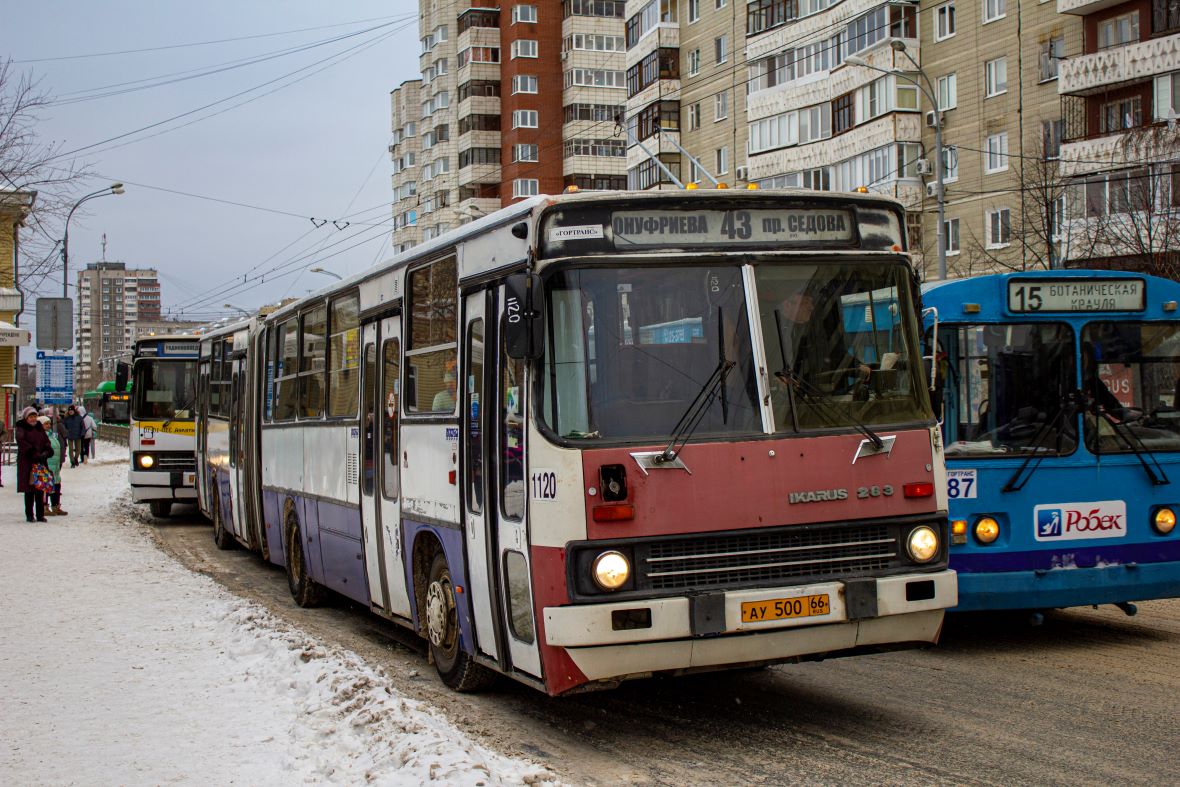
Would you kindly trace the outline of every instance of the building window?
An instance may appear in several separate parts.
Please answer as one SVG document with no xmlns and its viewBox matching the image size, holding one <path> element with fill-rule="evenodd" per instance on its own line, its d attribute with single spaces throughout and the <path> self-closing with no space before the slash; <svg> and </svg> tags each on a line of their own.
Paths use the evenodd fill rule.
<svg viewBox="0 0 1180 787">
<path fill-rule="evenodd" d="M 854 105 L 855 92 L 850 92 L 838 97 L 832 103 L 833 123 L 833 135 L 838 135 L 852 128 L 855 122 Z"/>
<path fill-rule="evenodd" d="M 513 197 L 518 198 L 532 196 L 539 194 L 539 181 L 536 179 L 526 179 L 518 178 L 513 181 Z"/>
<path fill-rule="evenodd" d="M 783 25 L 797 17 L 797 6 L 795 0 L 750 0 L 747 5 L 746 18 L 747 28 L 745 33 L 748 37 Z"/>
<path fill-rule="evenodd" d="M 715 60 L 717 64 L 723 64 L 727 62 L 728 58 L 728 44 L 726 34 L 714 39 L 715 53 Z"/>
<path fill-rule="evenodd" d="M 956 218 L 952 218 L 944 222 L 944 234 L 946 255 L 956 255 L 960 253 L 960 230 L 959 225 L 960 219 Z"/>
<path fill-rule="evenodd" d="M 513 148 L 513 162 L 537 162 L 539 159 L 539 147 L 535 144 L 516 144 Z"/>
<path fill-rule="evenodd" d="M 1006 57 L 985 61 L 985 89 L 986 97 L 992 97 L 1007 92 L 1006 67 Z"/>
<path fill-rule="evenodd" d="M 942 112 L 957 107 L 957 73 L 952 73 L 938 78 L 938 90 L 939 108 Z"/>
<path fill-rule="evenodd" d="M 1058 78 L 1058 64 L 1064 56 L 1064 36 L 1056 36 L 1041 44 L 1040 57 L 1040 81 L 1044 82 Z"/>
<path fill-rule="evenodd" d="M 533 23 L 537 22 L 537 8 L 533 5 L 516 5 L 512 11 L 512 23 Z"/>
<path fill-rule="evenodd" d="M 459 168 L 463 169 L 473 165 L 497 165 L 501 163 L 501 148 L 472 148 L 465 150 L 459 152 Z"/>
<path fill-rule="evenodd" d="M 1103 49 L 1135 42 L 1140 39 L 1139 28 L 1139 13 L 1136 11 L 1099 22 L 1097 31 L 1098 49 Z"/>
<path fill-rule="evenodd" d="M 799 110 L 798 117 L 798 141 L 800 145 L 831 137 L 831 105 L 826 103 Z"/>
<path fill-rule="evenodd" d="M 959 175 L 958 168 L 959 164 L 957 146 L 944 146 L 943 151 L 943 181 L 945 183 L 957 180 Z"/>
<path fill-rule="evenodd" d="M 992 249 L 1004 247 L 1010 244 L 1011 240 L 1010 217 L 1010 212 L 1008 208 L 1001 208 L 994 210 L 986 211 L 986 242 L 987 248 Z"/>
<path fill-rule="evenodd" d="M 609 139 L 589 139 L 578 138 L 564 141 L 564 158 L 575 156 L 613 157 L 626 158 L 626 144 L 623 140 Z"/>
<path fill-rule="evenodd" d="M 719 92 L 715 97 L 715 115 L 714 122 L 728 118 L 728 90 Z"/>
<path fill-rule="evenodd" d="M 983 5 L 983 23 L 988 23 L 1004 17 L 1006 12 L 1006 0 L 984 0 Z"/>
<path fill-rule="evenodd" d="M 624 72 L 604 69 L 573 68 L 565 72 L 564 84 L 566 88 L 578 86 L 614 88 L 622 88 L 626 87 Z"/>
<path fill-rule="evenodd" d="M 955 35 L 956 30 L 955 21 L 955 5 L 953 1 L 936 7 L 936 19 L 935 40 L 938 41 L 944 40 Z"/>
<path fill-rule="evenodd" d="M 700 0 L 688 0 L 688 23 L 693 23 L 699 20 L 700 14 Z"/>
<path fill-rule="evenodd" d="M 725 8 L 727 4 L 727 0 L 715 0 L 715 9 L 719 10 Z"/>
<path fill-rule="evenodd" d="M 1061 119 L 1047 120 L 1042 122 L 1043 138 L 1043 154 L 1045 159 L 1054 159 L 1059 157 L 1064 128 L 1064 121 Z"/>
<path fill-rule="evenodd" d="M 696 48 L 689 53 L 689 67 L 688 72 L 690 76 L 694 76 L 700 73 L 700 49 Z"/>
<path fill-rule="evenodd" d="M 1006 131 L 986 137 L 985 170 L 987 174 L 1008 170 L 1008 136 Z"/>
<path fill-rule="evenodd" d="M 538 77 L 534 75 L 522 75 L 513 75 L 512 88 L 512 94 L 518 94 L 523 93 L 534 94 L 538 92 Z"/>
<path fill-rule="evenodd" d="M 538 45 L 536 40 L 523 39 L 519 39 L 511 43 L 511 56 L 513 59 L 522 58 L 534 58 L 538 57 Z"/>
<path fill-rule="evenodd" d="M 727 174 L 729 170 L 728 153 L 728 147 L 724 146 L 715 151 L 716 165 L 716 175 L 722 175 Z"/>
<path fill-rule="evenodd" d="M 696 130 L 700 128 L 700 102 L 689 105 L 688 110 L 688 115 L 687 126 L 688 130 Z"/>
<path fill-rule="evenodd" d="M 1102 105 L 1099 119 L 1101 133 L 1108 133 L 1135 128 L 1142 124 L 1141 96 L 1133 96 L 1123 99 L 1107 103 Z"/>
<path fill-rule="evenodd" d="M 513 128 L 538 128 L 538 112 L 535 110 L 513 110 Z"/>
</svg>

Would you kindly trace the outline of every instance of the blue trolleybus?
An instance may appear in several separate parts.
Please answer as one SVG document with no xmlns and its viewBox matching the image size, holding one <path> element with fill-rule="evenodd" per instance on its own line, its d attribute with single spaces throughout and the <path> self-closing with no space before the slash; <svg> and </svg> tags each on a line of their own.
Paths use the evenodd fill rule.
<svg viewBox="0 0 1180 787">
<path fill-rule="evenodd" d="M 1134 615 L 1133 601 L 1180 596 L 1180 533 L 1175 532 L 1180 485 L 1180 283 L 1145 275 L 1078 270 L 995 275 L 933 284 L 924 288 L 927 336 L 938 344 L 938 386 L 948 477 L 949 512 L 952 522 L 951 566 L 959 572 L 959 610 L 1042 609 L 1111 603 Z"/>
</svg>

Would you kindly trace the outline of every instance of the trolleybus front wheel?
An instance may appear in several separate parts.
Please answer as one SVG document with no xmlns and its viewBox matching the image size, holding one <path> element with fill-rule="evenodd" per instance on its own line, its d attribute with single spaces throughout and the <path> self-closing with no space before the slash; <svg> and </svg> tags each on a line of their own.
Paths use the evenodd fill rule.
<svg viewBox="0 0 1180 787">
<path fill-rule="evenodd" d="M 450 572 L 444 555 L 441 551 L 436 553 L 431 564 L 426 592 L 426 626 L 431 655 L 438 673 L 445 684 L 455 691 L 464 692 L 476 691 L 488 687 L 495 679 L 495 673 L 474 661 L 460 646 L 459 626 L 454 589 Z"/>
<path fill-rule="evenodd" d="M 149 504 L 150 511 L 154 518 L 169 518 L 173 501 L 167 500 L 151 500 Z"/>
<path fill-rule="evenodd" d="M 218 549 L 225 550 L 231 549 L 235 544 L 233 536 L 228 532 L 224 526 L 222 517 L 220 511 L 220 502 L 218 498 L 214 498 L 213 511 L 213 530 L 214 542 Z"/>
<path fill-rule="evenodd" d="M 299 524 L 293 512 L 288 513 L 286 572 L 290 591 L 297 605 L 307 608 L 316 606 L 322 601 L 322 588 L 308 575 Z"/>
</svg>

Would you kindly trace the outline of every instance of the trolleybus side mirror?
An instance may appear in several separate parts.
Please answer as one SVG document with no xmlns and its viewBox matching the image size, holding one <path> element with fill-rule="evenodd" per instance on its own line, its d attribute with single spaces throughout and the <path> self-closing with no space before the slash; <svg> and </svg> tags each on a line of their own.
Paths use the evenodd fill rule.
<svg viewBox="0 0 1180 787">
<path fill-rule="evenodd" d="M 130 372 L 130 368 L 128 364 L 124 362 L 120 362 L 116 364 L 115 392 L 121 392 L 125 391 L 129 380 Z"/>
<path fill-rule="evenodd" d="M 520 360 L 533 360 L 541 357 L 544 343 L 543 330 L 543 298 L 540 276 L 534 273 L 521 273 L 508 276 L 505 285 L 505 344 L 507 356 Z"/>
<path fill-rule="evenodd" d="M 930 364 L 929 386 L 931 393 L 937 390 L 937 368 L 938 335 L 939 317 L 937 308 L 933 307 L 929 307 L 923 310 L 922 314 L 924 318 L 928 315 L 932 315 L 933 319 L 932 328 L 929 334 L 929 348 L 930 354 L 923 357 L 923 360 L 929 360 Z"/>
</svg>

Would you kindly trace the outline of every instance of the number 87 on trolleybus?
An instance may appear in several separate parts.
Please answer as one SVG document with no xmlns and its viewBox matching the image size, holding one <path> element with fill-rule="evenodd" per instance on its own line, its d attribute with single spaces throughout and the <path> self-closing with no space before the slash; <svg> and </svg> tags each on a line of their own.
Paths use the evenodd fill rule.
<svg viewBox="0 0 1180 787">
<path fill-rule="evenodd" d="M 757 192 L 673 193 L 534 197 L 422 245 L 381 266 L 282 308 L 232 337 L 207 336 L 202 351 L 202 435 L 208 426 L 209 507 L 245 511 L 210 510 L 220 543 L 231 537 L 285 566 L 297 602 L 310 605 L 329 587 L 424 635 L 446 684 L 472 690 L 500 672 L 554 694 L 650 675 L 844 655 L 934 642 L 956 594 L 955 574 L 947 568 L 945 477 L 918 344 L 918 292 L 904 242 L 901 205 L 872 196 Z M 227 412 L 259 402 L 258 425 L 261 460 L 255 485 L 248 470 L 254 435 L 230 433 L 228 462 L 212 451 L 221 416 L 204 412 L 216 391 Z M 235 457 L 245 458 L 248 472 L 232 476 Z M 249 526 L 253 510 L 261 511 L 262 528 Z"/>
</svg>

